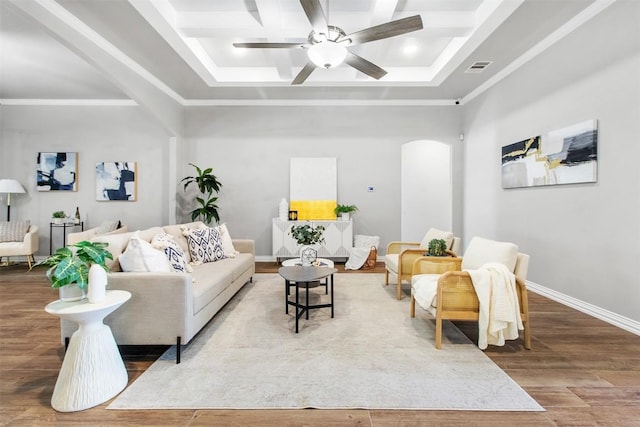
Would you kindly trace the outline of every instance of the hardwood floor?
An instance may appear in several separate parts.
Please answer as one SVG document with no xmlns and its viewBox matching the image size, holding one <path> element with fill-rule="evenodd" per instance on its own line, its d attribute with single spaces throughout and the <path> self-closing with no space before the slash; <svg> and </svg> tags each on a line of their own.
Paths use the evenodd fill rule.
<svg viewBox="0 0 640 427">
<path fill-rule="evenodd" d="M 58 413 L 51 408 L 50 399 L 63 356 L 63 348 L 59 340 L 59 319 L 44 312 L 44 305 L 57 298 L 57 292 L 49 287 L 42 268 L 27 273 L 26 264 L 0 267 L 0 425 L 17 426 L 78 425 L 121 426 L 125 425 L 174 426 L 403 426 L 462 425 L 491 426 L 640 426 L 640 337 L 535 294 L 529 294 L 533 349 L 527 352 L 520 341 L 511 341 L 504 347 L 490 347 L 484 352 L 545 408 L 546 412 L 401 411 L 375 410 L 159 410 L 131 411 L 105 410 L 108 402 L 92 409 L 73 413 Z M 147 369 L 167 347 L 121 347 L 131 382 Z M 476 334 L 474 323 L 455 322 L 457 326 L 474 341 Z M 277 272 L 276 263 L 257 263 L 257 272 Z M 374 272 L 384 272 L 380 264 Z"/>
</svg>

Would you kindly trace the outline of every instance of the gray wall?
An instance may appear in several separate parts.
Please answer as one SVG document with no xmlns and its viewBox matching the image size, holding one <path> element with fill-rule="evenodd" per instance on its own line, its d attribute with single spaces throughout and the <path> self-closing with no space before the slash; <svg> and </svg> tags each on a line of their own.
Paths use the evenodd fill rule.
<svg viewBox="0 0 640 427">
<path fill-rule="evenodd" d="M 40 255 L 49 254 L 49 224 L 52 212 L 60 209 L 71 215 L 78 206 L 86 228 L 98 226 L 104 220 L 119 219 L 134 229 L 167 223 L 169 219 L 168 199 L 172 196 L 165 191 L 172 177 L 167 176 L 168 152 L 168 136 L 137 107 L 121 107 L 1 106 L 0 177 L 18 179 L 27 190 L 27 194 L 12 196 L 11 219 L 27 219 L 40 227 Z M 97 202 L 95 194 L 95 163 L 102 161 L 119 161 L 123 160 L 136 161 L 138 169 L 138 202 Z M 78 152 L 78 191 L 37 192 L 36 187 L 36 157 L 38 152 L 64 152 Z M 62 244 L 60 230 L 55 230 L 53 242 L 54 250 Z M 0 210 L 0 219 L 6 220 L 6 208 Z M 7 206 L 4 199 L 1 206 Z"/>
<path fill-rule="evenodd" d="M 532 257 L 528 279 L 550 289 L 640 322 L 640 275 L 636 267 L 640 256 L 640 189 L 638 127 L 640 118 L 640 32 L 637 24 L 640 13 L 640 2 L 619 2 L 496 86 L 464 107 L 464 124 L 466 139 L 464 229 L 465 242 L 476 235 L 515 242 Z M 502 190 L 500 171 L 500 150 L 502 146 L 588 119 L 597 119 L 599 124 L 598 183 Z"/>
<path fill-rule="evenodd" d="M 271 256 L 271 219 L 278 216 L 278 204 L 283 197 L 289 200 L 289 161 L 291 157 L 336 157 L 338 172 L 338 203 L 355 204 L 360 209 L 354 216 L 354 234 L 380 235 L 382 249 L 390 241 L 400 239 L 400 144 L 419 139 L 433 139 L 453 145 L 457 164 L 461 164 L 460 129 L 460 113 L 455 107 L 248 107 L 225 107 L 193 108 L 187 113 L 186 136 L 190 161 L 202 167 L 212 166 L 215 174 L 223 184 L 219 202 L 221 221 L 229 223 L 231 235 L 256 239 L 256 252 L 259 257 Z M 461 179 L 459 168 L 455 168 L 454 180 L 458 205 L 461 194 Z M 454 224 L 462 224 L 460 210 Z M 375 192 L 366 192 L 368 185 L 374 186 Z"/>
</svg>

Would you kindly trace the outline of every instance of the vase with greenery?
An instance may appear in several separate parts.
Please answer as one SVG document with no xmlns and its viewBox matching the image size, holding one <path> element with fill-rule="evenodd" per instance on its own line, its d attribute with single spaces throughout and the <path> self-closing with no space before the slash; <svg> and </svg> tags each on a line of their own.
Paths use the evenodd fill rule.
<svg viewBox="0 0 640 427">
<path fill-rule="evenodd" d="M 194 164 L 188 163 L 196 169 L 196 175 L 183 178 L 180 182 L 184 182 L 184 190 L 185 192 L 190 184 L 195 183 L 202 197 L 196 197 L 195 199 L 199 206 L 194 209 L 191 213 L 191 217 L 192 221 L 199 219 L 208 224 L 210 224 L 214 218 L 217 224 L 220 220 L 218 212 L 218 207 L 216 203 L 219 198 L 215 196 L 219 192 L 222 185 L 218 180 L 216 176 L 212 173 L 213 169 L 211 168 L 202 169 Z"/>
<path fill-rule="evenodd" d="M 338 204 L 334 210 L 335 213 L 337 217 L 339 217 L 344 220 L 349 220 L 349 218 L 350 214 L 358 210 L 358 208 L 354 205 L 346 205 Z"/>
<path fill-rule="evenodd" d="M 60 289 L 61 300 L 76 300 L 84 298 L 89 280 L 89 270 L 92 265 L 98 265 L 107 271 L 106 259 L 113 259 L 112 255 L 106 248 L 109 243 L 97 242 L 81 241 L 75 244 L 60 248 L 52 255 L 35 265 L 44 265 L 50 267 L 45 274 L 50 281 L 52 288 Z M 77 295 L 70 297 L 66 297 L 66 291 L 71 291 L 71 289 L 62 289 L 74 285 L 81 291 Z"/>
<path fill-rule="evenodd" d="M 443 256 L 447 255 L 447 245 L 445 240 L 441 239 L 432 239 L 428 245 L 428 251 L 426 255 L 431 256 Z"/>
<path fill-rule="evenodd" d="M 301 225 L 294 225 L 290 228 L 289 233 L 296 242 L 301 245 L 300 252 L 300 258 L 303 266 L 308 266 L 317 260 L 317 249 L 311 246 L 316 245 L 324 242 L 323 234 L 325 229 L 322 225 L 313 226 L 310 224 L 303 224 Z"/>
<path fill-rule="evenodd" d="M 55 224 L 61 224 L 64 220 L 66 217 L 66 215 L 64 211 L 54 211 L 52 215 Z"/>
</svg>

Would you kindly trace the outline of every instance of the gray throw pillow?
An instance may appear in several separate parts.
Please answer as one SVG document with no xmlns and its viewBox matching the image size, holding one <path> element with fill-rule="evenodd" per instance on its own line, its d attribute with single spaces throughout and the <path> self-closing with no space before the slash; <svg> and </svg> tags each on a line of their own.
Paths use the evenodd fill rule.
<svg viewBox="0 0 640 427">
<path fill-rule="evenodd" d="M 30 221 L 26 220 L 27 221 L 6 221 L 0 222 L 0 242 L 20 242 L 24 240 L 24 238 L 28 231 L 30 226 Z"/>
</svg>

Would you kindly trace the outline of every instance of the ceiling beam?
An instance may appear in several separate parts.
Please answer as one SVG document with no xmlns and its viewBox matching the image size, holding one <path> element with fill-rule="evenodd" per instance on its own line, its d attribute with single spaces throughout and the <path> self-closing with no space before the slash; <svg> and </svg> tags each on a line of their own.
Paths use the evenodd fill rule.
<svg viewBox="0 0 640 427">
<path fill-rule="evenodd" d="M 56 2 L 52 0 L 8 0 L 12 5 L 37 21 L 52 36 L 87 62 L 92 65 L 108 79 L 149 113 L 172 135 L 179 136 L 183 134 L 184 120 L 184 99 L 146 70 Z"/>
</svg>

